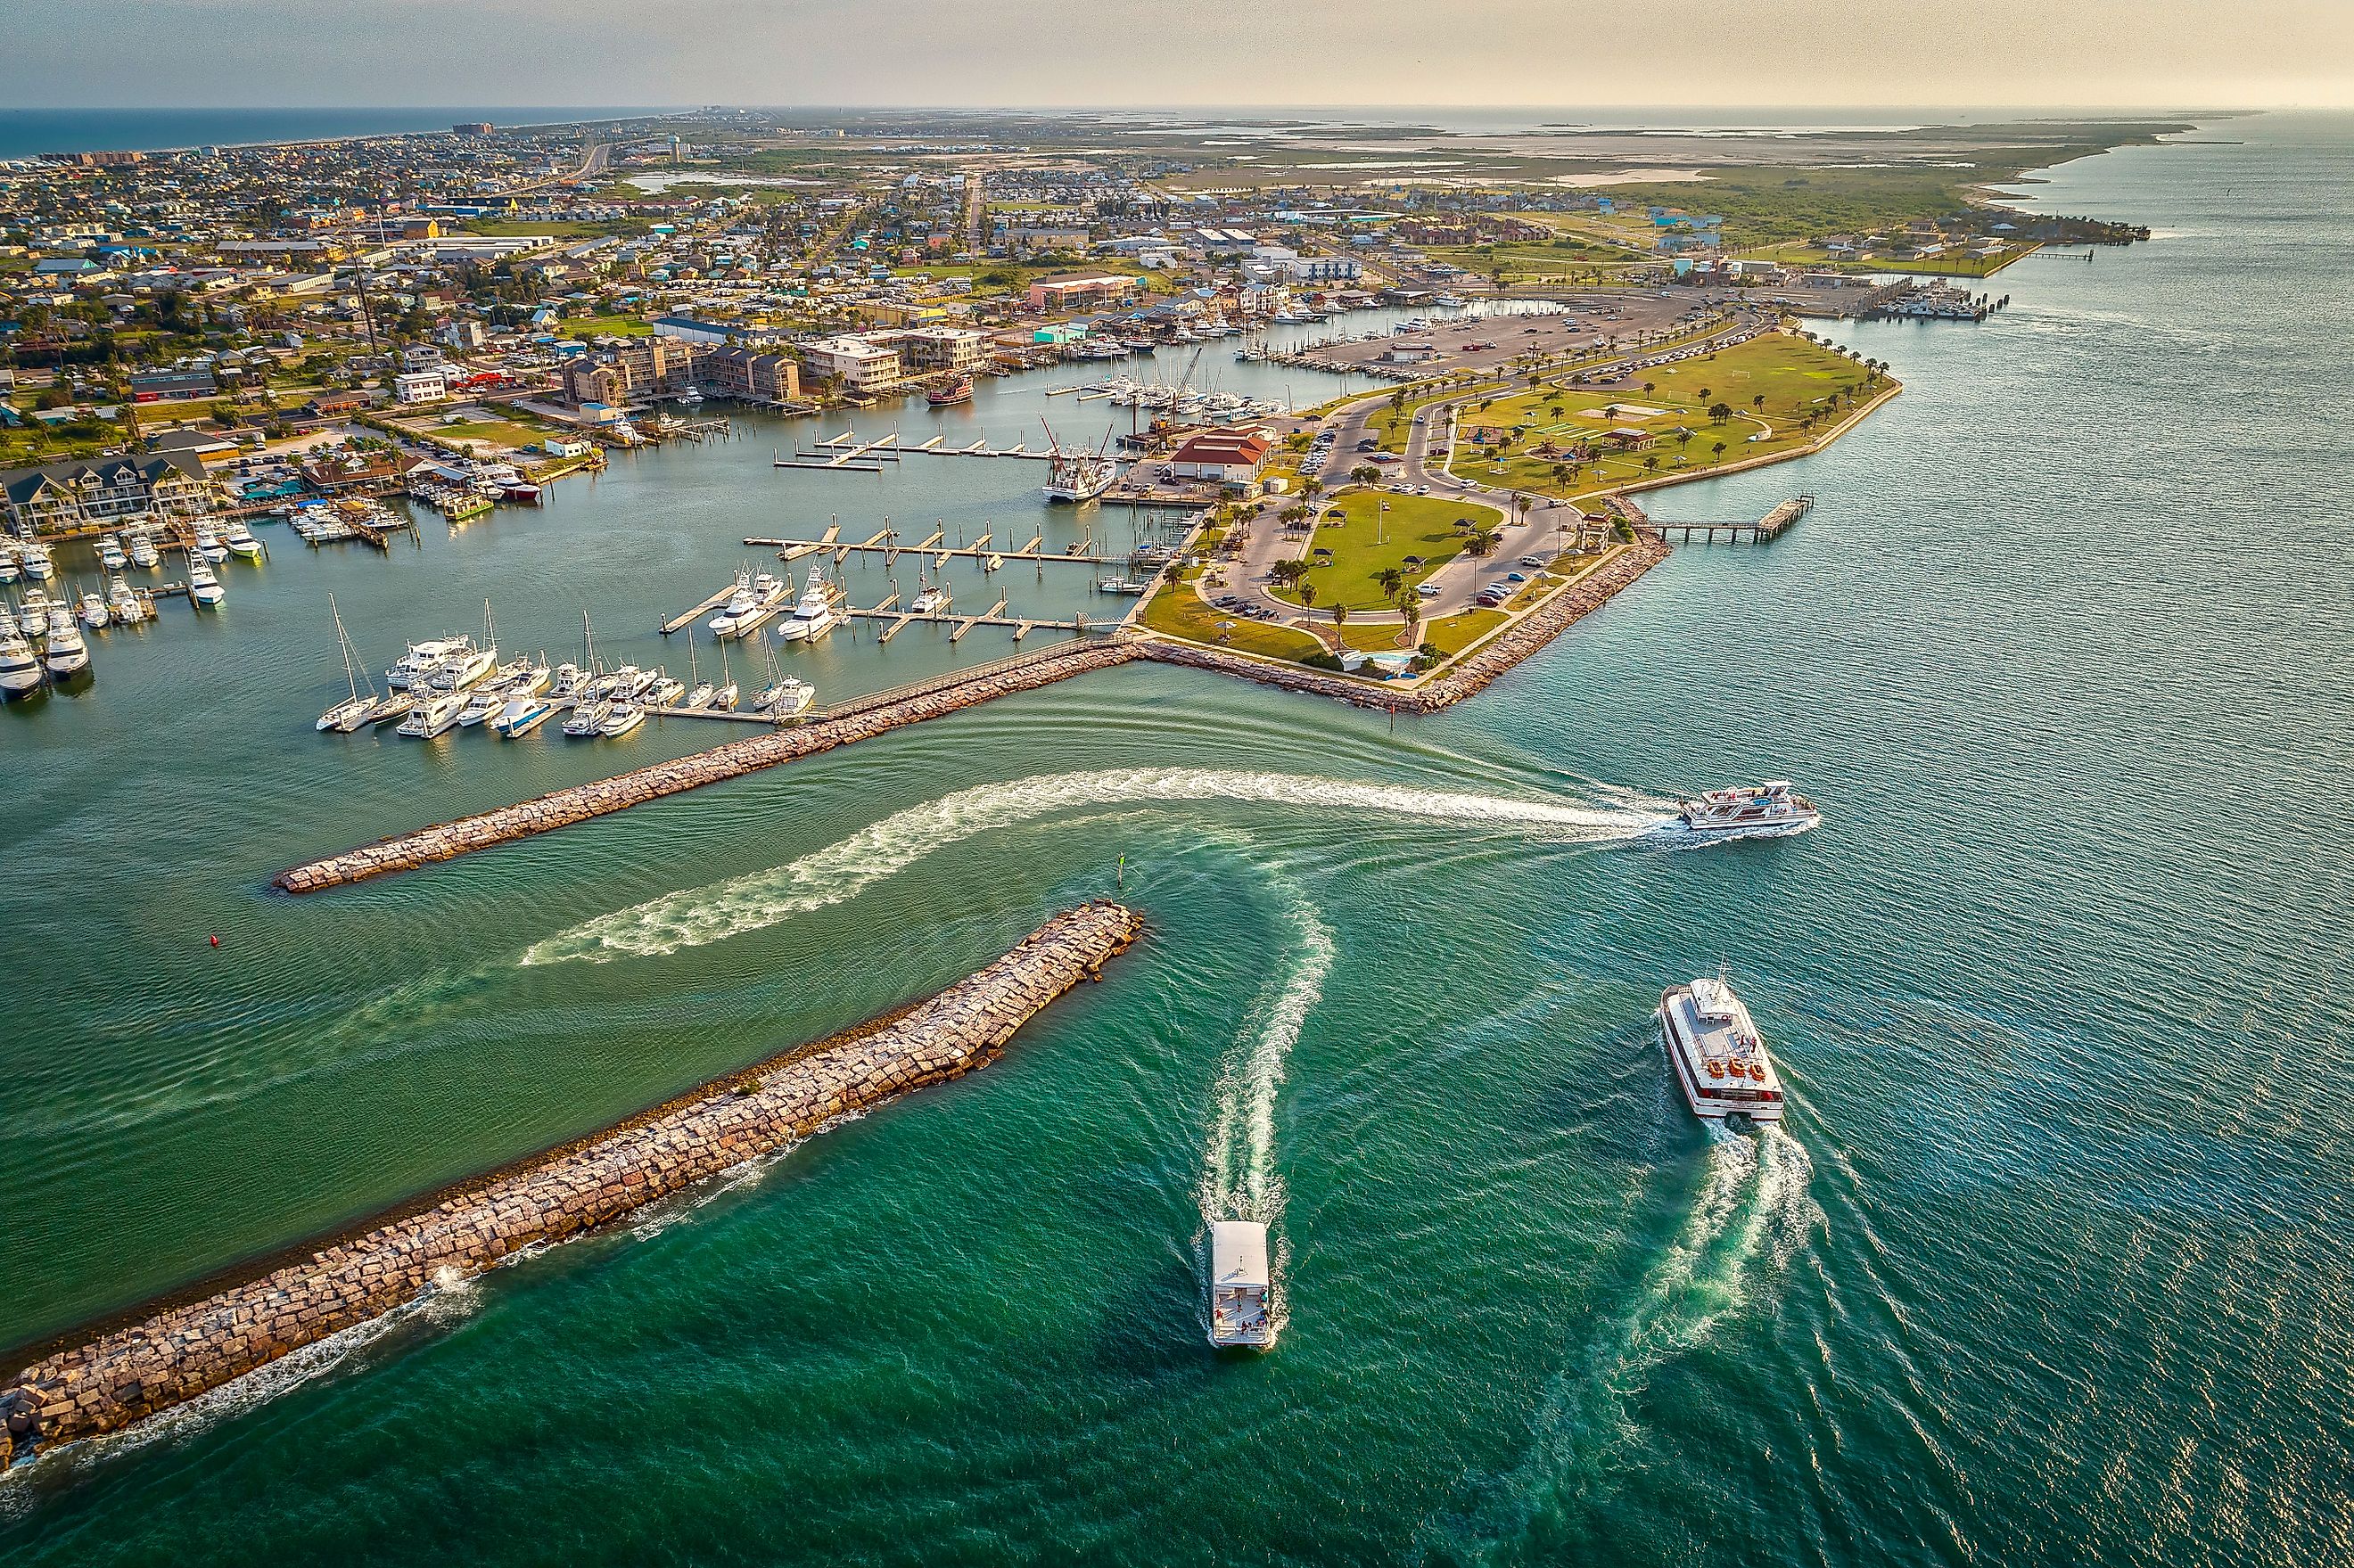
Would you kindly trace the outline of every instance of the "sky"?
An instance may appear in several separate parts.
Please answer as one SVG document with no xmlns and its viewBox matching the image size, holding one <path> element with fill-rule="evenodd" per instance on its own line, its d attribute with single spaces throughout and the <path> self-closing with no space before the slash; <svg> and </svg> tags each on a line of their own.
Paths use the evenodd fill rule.
<svg viewBox="0 0 2354 1568">
<path fill-rule="evenodd" d="M 1384 105 L 2197 108 L 2354 107 L 2354 0 L 7 0 L 0 7 L 0 103 L 19 109 L 151 106 L 472 105 Z"/>
</svg>

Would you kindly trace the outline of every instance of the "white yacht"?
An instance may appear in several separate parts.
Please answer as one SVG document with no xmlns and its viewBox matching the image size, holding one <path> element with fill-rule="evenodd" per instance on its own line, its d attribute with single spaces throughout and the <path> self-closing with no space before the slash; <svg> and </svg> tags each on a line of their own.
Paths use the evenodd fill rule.
<svg viewBox="0 0 2354 1568">
<path fill-rule="evenodd" d="M 1274 1327 L 1270 1308 L 1271 1281 L 1266 1224 L 1255 1222 L 1222 1221 L 1211 1225 L 1211 1263 L 1209 1287 L 1210 1342 L 1217 1347 L 1264 1348 L 1273 1343 Z"/>
<path fill-rule="evenodd" d="M 107 625 L 111 618 L 111 611 L 103 596 L 96 591 L 85 591 L 79 600 L 78 614 L 84 624 L 92 629 L 101 629 Z"/>
<path fill-rule="evenodd" d="M 938 615 L 949 609 L 951 604 L 951 596 L 944 587 L 928 584 L 912 600 L 909 607 L 910 612 L 918 615 Z"/>
<path fill-rule="evenodd" d="M 228 551 L 246 560 L 259 560 L 265 551 L 262 544 L 242 521 L 231 523 L 222 536 L 222 543 Z"/>
<path fill-rule="evenodd" d="M 194 604 L 205 608 L 217 607 L 225 598 L 225 591 L 206 558 L 192 551 L 188 558 L 187 594 Z"/>
<path fill-rule="evenodd" d="M 43 680 L 41 665 L 29 644 L 12 620 L 0 636 L 0 691 L 11 695 L 21 695 L 37 688 Z"/>
<path fill-rule="evenodd" d="M 1663 991 L 1659 1010 L 1663 1041 L 1680 1085 L 1694 1115 L 1710 1120 L 1742 1116 L 1756 1123 L 1779 1120 L 1783 1115 L 1784 1090 L 1748 1009 L 1723 977 L 1699 979 Z"/>
<path fill-rule="evenodd" d="M 645 693 L 644 701 L 648 706 L 670 707 L 688 690 L 684 683 L 667 674 L 666 671 L 658 671 L 655 678 Z"/>
<path fill-rule="evenodd" d="M 48 611 L 44 663 L 53 675 L 62 678 L 88 668 L 90 660 L 87 645 L 70 613 L 61 606 Z"/>
<path fill-rule="evenodd" d="M 426 685 L 435 692 L 465 692 L 482 680 L 496 666 L 497 650 L 493 647 L 470 647 L 447 658 L 427 679 Z"/>
<path fill-rule="evenodd" d="M 28 540 L 17 547 L 24 574 L 31 581 L 39 582 L 49 580 L 54 575 L 54 566 L 47 546 L 37 540 Z"/>
<path fill-rule="evenodd" d="M 15 550 L 5 544 L 0 544 L 0 585 L 11 584 L 19 579 L 20 568 Z"/>
<path fill-rule="evenodd" d="M 815 694 L 813 686 L 799 678 L 787 676 L 778 680 L 760 693 L 755 704 L 756 711 L 781 718 L 800 715 L 812 705 Z"/>
<path fill-rule="evenodd" d="M 502 711 L 509 700 L 504 689 L 494 683 L 486 683 L 467 692 L 456 723 L 461 727 L 471 727 L 482 724 Z"/>
<path fill-rule="evenodd" d="M 782 641 L 813 641 L 824 636 L 838 623 L 839 619 L 833 608 L 833 592 L 814 567 L 810 573 L 803 590 L 790 616 L 779 626 L 776 635 Z"/>
<path fill-rule="evenodd" d="M 527 694 L 509 699 L 496 716 L 490 721 L 493 732 L 511 738 L 528 734 L 557 711 L 558 704 L 547 695 Z"/>
<path fill-rule="evenodd" d="M 1726 835 L 1771 831 L 1778 832 L 1800 832 L 1817 825 L 1820 813 L 1811 801 L 1795 793 L 1788 781 L 1766 781 L 1756 786 L 1713 789 L 1681 802 L 1680 816 L 1684 826 L 1694 832 Z"/>
<path fill-rule="evenodd" d="M 469 697 L 464 691 L 430 691 L 414 694 L 413 705 L 398 728 L 398 735 L 416 738 L 430 738 L 440 736 L 457 725 Z"/>
<path fill-rule="evenodd" d="M 572 738 L 593 737 L 599 734 L 613 705 L 600 699 L 581 702 L 572 709 L 562 727 L 563 734 Z"/>
<path fill-rule="evenodd" d="M 143 529 L 129 534 L 127 548 L 131 563 L 145 569 L 151 569 L 160 565 L 160 556 L 152 535 Z"/>
<path fill-rule="evenodd" d="M 567 701 L 574 697 L 588 682 L 588 676 L 580 666 L 567 662 L 554 669 L 548 692 L 551 696 L 560 701 Z"/>
<path fill-rule="evenodd" d="M 597 733 L 603 737 L 615 738 L 627 735 L 638 726 L 645 717 L 645 709 L 636 703 L 625 701 L 612 705 L 607 712 Z"/>
<path fill-rule="evenodd" d="M 407 690 L 413 684 L 422 687 L 451 658 L 472 652 L 472 637 L 458 635 L 408 645 L 401 658 L 387 673 L 387 684 L 396 691 Z"/>
<path fill-rule="evenodd" d="M 658 679 L 656 672 L 645 670 L 632 664 L 624 664 L 612 673 L 611 694 L 619 699 L 634 701 L 643 696 Z"/>
<path fill-rule="evenodd" d="M 227 558 L 228 551 L 210 524 L 198 523 L 193 526 L 193 543 L 190 547 L 191 558 L 200 557 L 210 563 L 218 564 Z"/>
<path fill-rule="evenodd" d="M 752 575 L 748 571 L 739 571 L 736 577 L 734 589 L 719 612 L 707 622 L 708 629 L 717 637 L 725 637 L 734 634 L 741 619 L 750 614 L 758 603 L 754 591 Z"/>
<path fill-rule="evenodd" d="M 146 608 L 121 575 L 117 574 L 109 581 L 107 594 L 109 613 L 115 623 L 124 625 L 134 624 L 147 618 Z"/>
<path fill-rule="evenodd" d="M 101 535 L 96 546 L 99 558 L 102 567 L 110 571 L 122 570 L 129 562 L 117 536 L 111 534 Z"/>
</svg>

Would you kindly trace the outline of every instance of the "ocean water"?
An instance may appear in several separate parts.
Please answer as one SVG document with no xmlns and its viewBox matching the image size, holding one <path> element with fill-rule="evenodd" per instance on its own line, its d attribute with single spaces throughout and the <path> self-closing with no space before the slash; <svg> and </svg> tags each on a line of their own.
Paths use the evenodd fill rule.
<svg viewBox="0 0 2354 1568">
<path fill-rule="evenodd" d="M 129 107 L 99 109 L 0 108 L 0 160 L 30 157 L 47 154 L 104 150 L 151 150 L 448 131 L 452 124 L 483 122 L 507 125 L 558 123 L 651 112 L 635 109 L 388 107 L 320 106 L 304 108 Z"/>
<path fill-rule="evenodd" d="M 1800 486 L 1820 503 L 1772 548 L 1689 547 L 1477 700 L 1427 720 L 1391 720 L 1164 668 L 1122 668 L 496 853 L 299 904 L 262 891 L 287 861 L 610 767 L 613 747 L 321 742 L 302 727 L 340 678 L 322 626 L 326 587 L 376 655 L 503 592 L 502 634 L 557 645 L 584 600 L 629 656 L 741 554 L 729 535 L 866 515 L 1035 518 L 1013 464 L 951 464 L 863 482 L 769 471 L 768 442 L 666 453 L 392 559 L 300 552 L 233 574 L 225 614 L 105 643 L 88 694 L 0 714 L 0 961 L 19 990 L 0 1052 L 0 1340 L 26 1340 L 616 1116 L 970 970 L 1063 903 L 1118 889 L 1152 933 L 977 1075 L 879 1111 L 627 1227 L 505 1268 L 144 1433 L 56 1456 L 0 1481 L 0 1542 L 12 1563 L 701 1561 L 783 1563 L 2322 1563 L 2349 1556 L 2347 1152 L 2349 665 L 2349 397 L 2342 366 L 2354 122 L 2278 116 L 2066 166 L 2028 199 L 2152 223 L 2156 243 L 2005 272 L 2013 306 L 1980 327 L 1870 324 L 1844 335 L 1905 377 L 1906 394 L 1821 457 L 1659 497 L 1665 516 L 1753 515 Z M 1649 1016 L 1660 986 L 1724 965 L 1752 1001 L 1795 1092 L 1787 1127 L 1755 1139 L 1704 1133 L 1674 1095 Z M 1202 1234 L 1227 1213 L 1275 1226 L 1284 1329 L 1271 1354 L 1223 1360 L 1202 1342 Z M 1798 839 L 1684 850 L 1653 831 L 1678 789 L 1762 775 L 1800 779 L 1828 820 Z M 909 638 L 826 651 L 836 685 L 888 684 L 950 656 Z M 1080 422 L 1066 402 L 1005 382 L 964 418 Z"/>
</svg>

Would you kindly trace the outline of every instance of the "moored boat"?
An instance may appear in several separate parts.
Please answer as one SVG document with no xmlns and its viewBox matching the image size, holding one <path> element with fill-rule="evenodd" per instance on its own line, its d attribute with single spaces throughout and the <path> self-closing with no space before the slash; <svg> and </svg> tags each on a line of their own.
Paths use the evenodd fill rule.
<svg viewBox="0 0 2354 1568">
<path fill-rule="evenodd" d="M 225 599 L 225 591 L 208 562 L 199 554 L 191 552 L 188 557 L 187 593 L 192 602 L 197 606 L 208 608 L 218 606 Z"/>
<path fill-rule="evenodd" d="M 833 591 L 814 567 L 810 573 L 801 594 L 791 615 L 778 627 L 776 634 L 780 641 L 814 641 L 827 634 L 839 620 L 833 607 Z"/>
<path fill-rule="evenodd" d="M 44 664 L 53 676 L 63 678 L 87 669 L 90 663 L 88 647 L 70 612 L 61 606 L 51 609 L 48 614 L 46 644 L 43 654 Z"/>
<path fill-rule="evenodd" d="M 1784 1096 L 1781 1083 L 1748 1009 L 1723 977 L 1699 979 L 1662 991 L 1659 1011 L 1663 1041 L 1679 1084 L 1693 1114 L 1706 1119 L 1743 1118 L 1756 1124 L 1782 1118 Z"/>
<path fill-rule="evenodd" d="M 645 716 L 645 708 L 635 702 L 625 701 L 612 705 L 605 715 L 598 730 L 599 736 L 606 738 L 618 738 L 630 733 L 642 724 Z"/>
<path fill-rule="evenodd" d="M 26 694 L 38 688 L 43 679 L 41 665 L 32 648 L 12 620 L 0 634 L 0 691 L 11 695 Z"/>
<path fill-rule="evenodd" d="M 433 738 L 456 726 L 468 700 L 468 694 L 461 691 L 428 691 L 412 694 L 412 705 L 398 727 L 398 735 L 414 738 Z"/>
</svg>

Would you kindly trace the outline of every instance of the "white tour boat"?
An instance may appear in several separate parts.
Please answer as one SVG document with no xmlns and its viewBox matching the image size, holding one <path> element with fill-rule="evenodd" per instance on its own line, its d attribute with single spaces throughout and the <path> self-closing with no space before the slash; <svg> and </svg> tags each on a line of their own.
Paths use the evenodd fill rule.
<svg viewBox="0 0 2354 1568">
<path fill-rule="evenodd" d="M 1809 800 L 1796 794 L 1788 781 L 1767 781 L 1754 787 L 1727 788 L 1708 791 L 1681 803 L 1680 817 L 1686 829 L 1700 833 L 1734 834 L 1768 831 L 1796 832 L 1813 827 L 1819 820 L 1819 810 Z"/>
<path fill-rule="evenodd" d="M 1265 1348 L 1273 1342 L 1274 1327 L 1270 1310 L 1270 1281 L 1267 1226 L 1256 1222 L 1223 1221 L 1211 1225 L 1211 1266 L 1209 1285 L 1210 1341 L 1219 1347 Z"/>
<path fill-rule="evenodd" d="M 1779 1120 L 1783 1113 L 1783 1088 L 1748 1009 L 1723 977 L 1698 979 L 1663 991 L 1659 1010 L 1663 1041 L 1680 1085 L 1694 1115 L 1711 1120 L 1740 1116 L 1757 1123 Z"/>
</svg>

